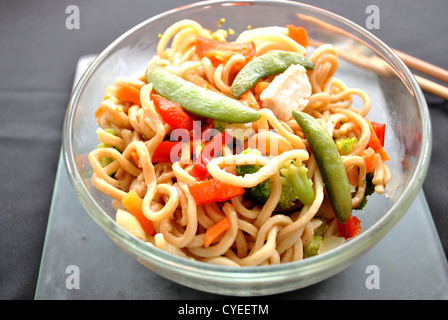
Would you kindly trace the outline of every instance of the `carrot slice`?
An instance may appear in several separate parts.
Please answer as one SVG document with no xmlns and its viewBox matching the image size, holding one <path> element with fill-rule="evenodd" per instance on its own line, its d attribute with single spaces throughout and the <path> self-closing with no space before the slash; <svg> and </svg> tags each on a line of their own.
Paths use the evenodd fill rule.
<svg viewBox="0 0 448 320">
<path fill-rule="evenodd" d="M 254 90 L 255 94 L 261 94 L 262 90 L 263 91 L 269 86 L 270 82 L 266 81 L 260 81 L 255 85 Z"/>
<path fill-rule="evenodd" d="M 240 101 L 244 103 L 251 108 L 256 110 L 260 110 L 260 107 L 255 97 L 252 92 L 252 91 L 249 90 L 241 96 Z"/>
<path fill-rule="evenodd" d="M 101 117 L 105 112 L 105 109 L 101 106 L 99 106 L 97 110 L 95 112 L 95 118 Z"/>
<path fill-rule="evenodd" d="M 230 185 L 222 182 L 214 178 L 202 181 L 189 185 L 188 187 L 191 194 L 195 200 L 196 204 L 201 204 L 219 202 L 226 201 L 236 196 L 244 193 L 244 188 L 237 186 Z"/>
<path fill-rule="evenodd" d="M 139 159 L 139 158 L 138 154 L 136 150 L 131 150 L 130 154 L 131 154 L 133 160 L 135 165 L 138 165 Z"/>
<path fill-rule="evenodd" d="M 308 36 L 306 31 L 305 28 L 301 27 L 297 27 L 293 25 L 290 24 L 286 26 L 288 30 L 288 36 L 301 45 L 306 48 L 309 44 Z"/>
<path fill-rule="evenodd" d="M 375 153 L 373 149 L 369 147 L 368 149 L 364 150 L 362 156 L 366 164 L 366 173 L 369 173 L 373 171 L 375 164 Z"/>
<path fill-rule="evenodd" d="M 247 58 L 251 58 L 255 56 L 256 50 L 255 44 L 252 42 L 245 43 L 229 42 L 221 41 L 213 39 L 208 39 L 204 37 L 198 36 L 196 43 L 196 52 L 199 57 L 205 57 L 209 58 L 217 64 L 222 62 L 226 62 L 235 54 L 240 54 Z"/>
<path fill-rule="evenodd" d="M 140 96 L 140 90 L 127 83 L 124 83 L 117 89 L 116 94 L 119 99 L 131 102 L 137 105 L 141 105 Z"/>
<path fill-rule="evenodd" d="M 221 235 L 226 231 L 227 231 L 230 226 L 230 224 L 227 218 L 225 217 L 212 226 L 206 230 L 204 240 L 204 247 L 208 247 Z"/>
<path fill-rule="evenodd" d="M 135 216 L 146 234 L 151 236 L 155 234 L 155 230 L 152 221 L 146 218 L 143 213 L 142 209 L 142 205 L 143 201 L 134 190 L 131 190 L 123 197 L 122 202 L 128 212 Z"/>
</svg>

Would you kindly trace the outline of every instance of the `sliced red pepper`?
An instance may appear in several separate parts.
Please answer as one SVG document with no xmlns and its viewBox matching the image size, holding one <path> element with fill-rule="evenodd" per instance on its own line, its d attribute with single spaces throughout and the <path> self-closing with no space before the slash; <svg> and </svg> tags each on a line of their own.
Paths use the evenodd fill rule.
<svg viewBox="0 0 448 320">
<path fill-rule="evenodd" d="M 207 169 L 205 164 L 198 162 L 196 162 L 193 166 L 191 172 L 190 170 L 190 175 L 200 181 L 202 181 L 206 179 L 210 175 Z"/>
<path fill-rule="evenodd" d="M 180 104 L 172 102 L 169 100 L 155 93 L 151 93 L 151 99 L 153 102 L 157 112 L 161 115 L 162 118 L 173 130 L 178 129 L 185 129 L 189 131 L 193 130 L 193 118 L 188 115 L 183 109 Z"/>
<path fill-rule="evenodd" d="M 380 154 L 381 157 L 383 161 L 385 161 L 389 160 L 389 158 L 381 143 L 381 142 L 376 133 L 371 122 L 368 120 L 366 120 L 369 125 L 370 131 L 370 139 L 367 147 L 371 147 L 375 152 L 376 153 Z"/>
<path fill-rule="evenodd" d="M 255 57 L 256 49 L 255 44 L 252 42 L 245 43 L 229 42 L 220 41 L 215 39 L 209 39 L 198 35 L 196 42 L 196 52 L 200 58 L 205 57 L 211 59 L 214 65 L 218 64 L 222 62 L 227 62 L 233 55 L 237 54 L 241 54 L 247 58 Z"/>
<path fill-rule="evenodd" d="M 384 143 L 386 124 L 384 123 L 382 124 L 371 121 L 372 126 L 382 146 L 384 147 Z"/>
<path fill-rule="evenodd" d="M 181 142 L 173 141 L 162 141 L 156 149 L 153 154 L 152 159 L 152 163 L 164 162 L 168 162 L 173 163 L 180 160 L 180 157 L 178 153 L 176 157 L 172 158 L 171 154 L 172 150 L 177 144 L 181 144 Z M 180 154 L 180 149 L 179 152 Z"/>
<path fill-rule="evenodd" d="M 343 224 L 338 222 L 338 226 L 339 236 L 344 237 L 347 239 L 352 238 L 358 235 L 361 231 L 361 224 L 360 220 L 356 217 L 352 215 L 348 220 L 346 224 Z"/>
<path fill-rule="evenodd" d="M 210 175 L 206 167 L 209 162 L 214 158 L 220 155 L 223 146 L 227 144 L 234 138 L 225 132 L 219 132 L 213 139 L 206 143 L 194 165 L 192 171 L 191 169 L 190 175 L 201 181 L 206 179 Z"/>
<path fill-rule="evenodd" d="M 195 201 L 197 205 L 209 203 L 219 202 L 226 201 L 236 196 L 240 195 L 244 193 L 244 188 L 237 186 L 230 185 L 222 182 L 214 178 L 202 181 L 192 184 L 188 186 L 189 190 Z"/>
<path fill-rule="evenodd" d="M 305 28 L 301 27 L 297 27 L 291 24 L 287 25 L 286 26 L 288 30 L 288 36 L 301 45 L 306 48 L 308 47 L 309 43 L 308 36 L 306 31 Z"/>
<path fill-rule="evenodd" d="M 211 161 L 210 160 L 216 157 L 221 153 L 222 149 L 222 147 L 230 142 L 232 138 L 229 134 L 224 131 L 219 133 L 210 141 L 206 143 L 201 153 L 201 161 L 206 164 L 207 164 Z"/>
</svg>

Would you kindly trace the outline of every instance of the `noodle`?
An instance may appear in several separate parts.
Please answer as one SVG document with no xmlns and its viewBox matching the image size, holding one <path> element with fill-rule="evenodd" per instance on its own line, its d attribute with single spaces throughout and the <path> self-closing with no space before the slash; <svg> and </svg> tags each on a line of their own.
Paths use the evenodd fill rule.
<svg viewBox="0 0 448 320">
<path fill-rule="evenodd" d="M 286 263 L 307 258 L 317 236 L 341 244 L 346 240 L 338 231 L 338 222 L 328 202 L 323 179 L 314 156 L 302 131 L 294 119 L 278 119 L 275 108 L 265 108 L 259 94 L 271 84 L 275 76 L 269 76 L 259 80 L 260 86 L 253 88 L 239 100 L 259 111 L 260 119 L 250 124 L 230 124 L 235 130 L 234 140 L 242 145 L 226 146 L 207 161 L 208 178 L 230 186 L 248 189 L 269 181 L 271 190 L 265 202 L 260 204 L 243 193 L 224 201 L 214 201 L 198 204 L 189 187 L 198 182 L 195 171 L 194 159 L 201 156 L 204 141 L 193 138 L 192 143 L 183 141 L 179 157 L 173 162 L 155 161 L 159 148 L 176 137 L 174 128 L 166 120 L 157 108 L 152 95 L 153 86 L 142 77 L 136 78 L 121 77 L 108 87 L 103 100 L 95 113 L 95 118 L 99 128 L 96 133 L 100 146 L 89 153 L 88 159 L 94 171 L 91 180 L 94 187 L 111 198 L 116 212 L 116 222 L 134 236 L 172 254 L 208 263 L 234 267 Z M 368 168 L 365 156 L 371 140 L 371 129 L 366 118 L 372 103 L 368 94 L 358 88 L 347 88 L 343 82 L 334 77 L 339 65 L 338 57 L 332 44 L 321 44 L 308 57 L 314 64 L 314 69 L 305 71 L 312 91 L 303 110 L 320 121 L 333 139 L 355 139 L 356 142 L 349 152 L 341 155 L 352 190 L 352 207 L 357 208 L 362 202 L 367 191 L 366 180 L 369 174 L 373 175 L 372 182 L 377 193 L 383 193 L 392 173 L 379 153 L 375 154 L 373 164 Z M 255 52 L 252 58 L 237 52 L 222 61 L 213 56 L 199 56 L 195 48 L 198 37 L 226 42 L 227 34 L 224 30 L 208 31 L 195 21 L 182 20 L 169 27 L 161 35 L 157 48 L 157 54 L 151 61 L 198 85 L 231 97 L 231 86 L 236 74 L 252 59 L 273 51 L 292 51 L 306 56 L 307 48 L 290 37 L 287 28 L 277 26 L 247 30 L 239 34 L 234 44 L 254 43 Z M 300 203 L 286 211 L 278 210 L 283 193 L 283 178 L 279 169 L 293 162 L 305 167 L 314 193 L 314 201 L 305 205 Z M 154 234 L 147 234 L 137 218 L 121 203 L 133 189 L 142 201 L 141 210 L 145 218 L 152 222 Z M 125 85 L 139 92 L 137 101 L 118 94 Z M 236 167 L 244 165 L 257 165 L 258 171 L 241 175 L 235 174 Z M 206 244 L 210 231 L 222 221 L 227 223 L 225 229 Z M 362 98 L 362 106 L 355 108 L 353 96 Z M 240 152 L 244 149 L 258 149 L 260 154 Z M 319 251 L 323 252 L 333 244 L 325 243 Z M 211 119 L 198 119 L 203 124 Z"/>
</svg>

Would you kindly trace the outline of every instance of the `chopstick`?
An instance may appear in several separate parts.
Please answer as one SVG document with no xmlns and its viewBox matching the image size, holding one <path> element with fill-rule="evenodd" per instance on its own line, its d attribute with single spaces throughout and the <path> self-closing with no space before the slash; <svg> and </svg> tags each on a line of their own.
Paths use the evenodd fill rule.
<svg viewBox="0 0 448 320">
<path fill-rule="evenodd" d="M 439 67 L 417 58 L 405 53 L 398 50 L 394 50 L 397 54 L 408 67 L 428 76 L 441 81 L 448 83 L 448 70 L 443 69 Z M 414 74 L 414 76 L 422 90 L 429 93 L 444 99 L 448 101 L 448 88 L 436 82 L 430 80 L 418 75 Z"/>
<path fill-rule="evenodd" d="M 446 100 L 448 100 L 448 88 L 441 85 L 437 83 L 420 76 L 413 74 L 422 90 Z"/>
</svg>

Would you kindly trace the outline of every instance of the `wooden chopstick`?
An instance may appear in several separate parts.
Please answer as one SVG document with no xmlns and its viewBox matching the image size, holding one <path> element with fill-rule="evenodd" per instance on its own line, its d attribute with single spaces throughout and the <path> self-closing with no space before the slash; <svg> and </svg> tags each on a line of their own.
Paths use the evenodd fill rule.
<svg viewBox="0 0 448 320">
<path fill-rule="evenodd" d="M 420 76 L 414 74 L 414 76 L 422 90 L 426 92 L 447 100 L 448 100 L 448 88 L 441 85 L 437 83 Z"/>
<path fill-rule="evenodd" d="M 448 70 L 443 69 L 439 67 L 417 58 L 405 53 L 398 50 L 394 50 L 397 54 L 408 67 L 428 76 L 443 82 L 448 82 Z M 430 80 L 418 75 L 413 74 L 422 90 L 429 93 L 442 98 L 448 101 L 448 88 L 436 82 Z"/>
<path fill-rule="evenodd" d="M 443 69 L 439 67 L 422 60 L 400 51 L 394 50 L 403 61 L 408 67 L 425 74 L 429 76 L 444 82 L 448 82 L 448 70 Z"/>
</svg>

